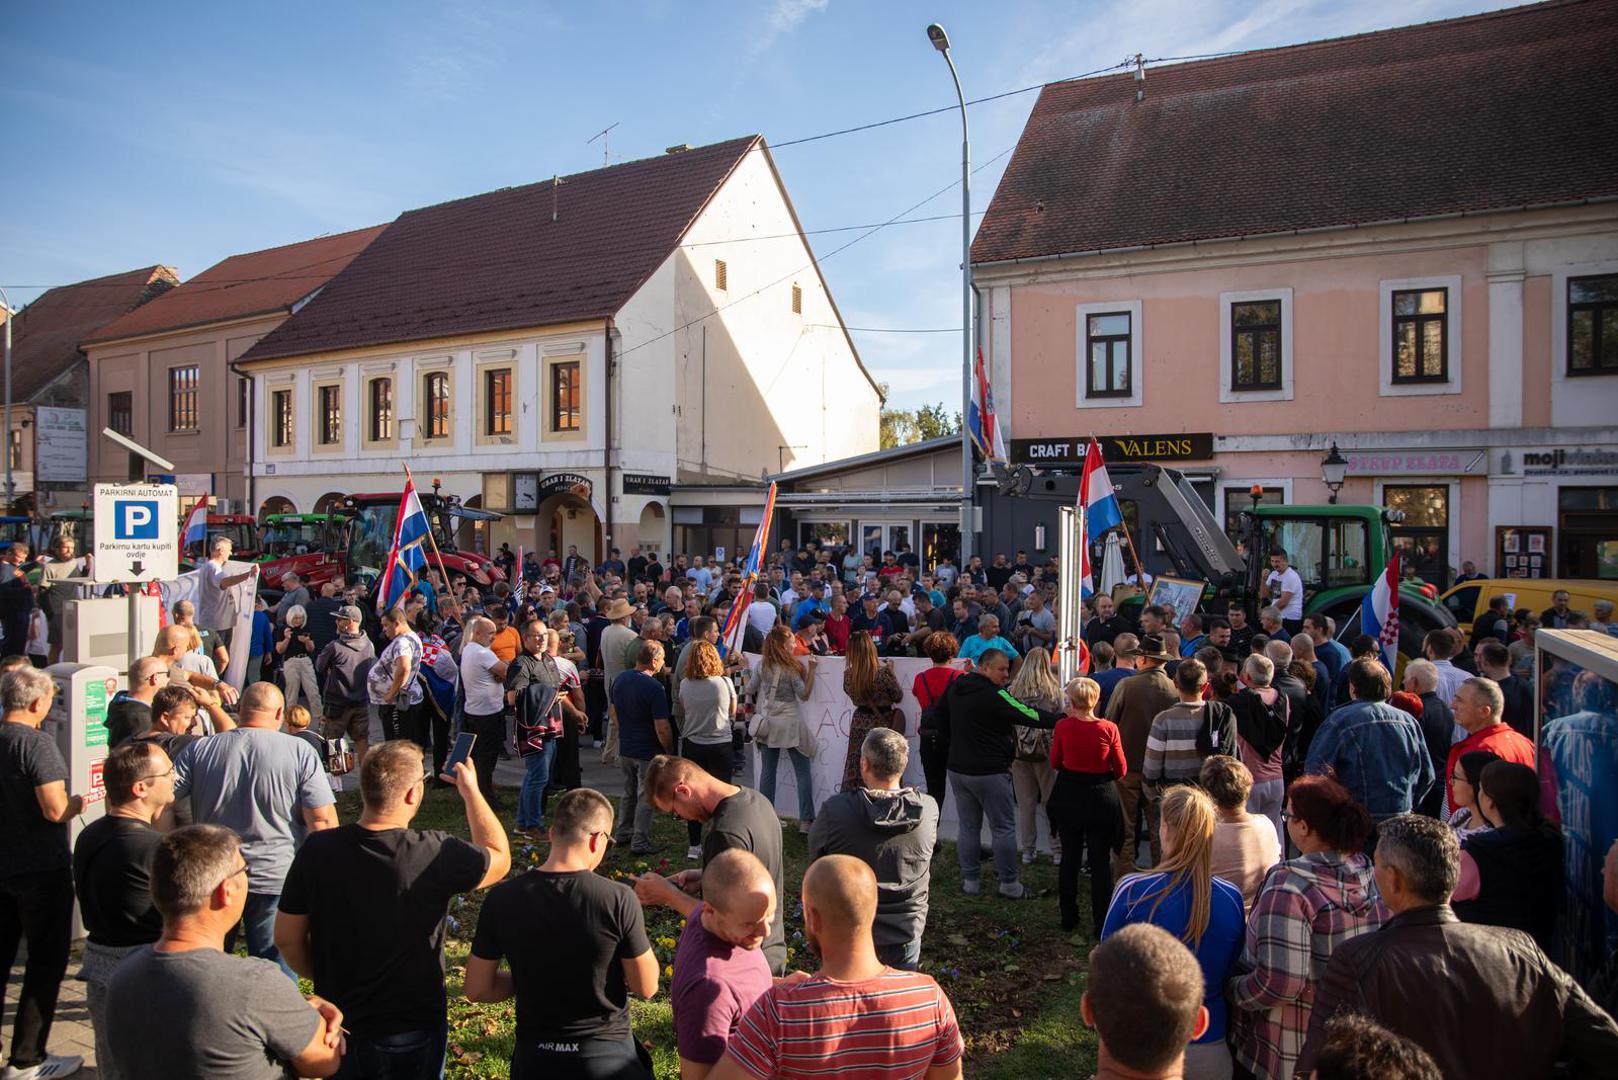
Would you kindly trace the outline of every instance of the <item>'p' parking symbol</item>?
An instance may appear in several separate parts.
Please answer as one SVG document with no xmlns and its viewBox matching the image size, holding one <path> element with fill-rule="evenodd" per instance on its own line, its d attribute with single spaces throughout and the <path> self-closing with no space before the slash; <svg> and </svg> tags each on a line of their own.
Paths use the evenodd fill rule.
<svg viewBox="0 0 1618 1080">
<path fill-rule="evenodd" d="M 159 539 L 158 502 L 153 500 L 130 500 L 117 503 L 117 511 L 114 517 L 114 538 L 121 540 L 154 540 Z"/>
</svg>

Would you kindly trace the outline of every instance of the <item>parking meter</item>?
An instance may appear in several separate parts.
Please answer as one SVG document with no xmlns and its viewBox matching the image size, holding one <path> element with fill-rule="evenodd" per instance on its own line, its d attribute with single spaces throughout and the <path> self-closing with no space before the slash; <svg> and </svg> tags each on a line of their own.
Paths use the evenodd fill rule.
<svg viewBox="0 0 1618 1080">
<path fill-rule="evenodd" d="M 95 792 L 104 794 L 103 764 L 108 752 L 108 731 L 106 725 L 108 705 L 119 688 L 118 672 L 111 666 L 63 662 L 45 669 L 56 683 L 56 695 L 41 729 L 54 738 L 68 769 L 67 793 L 71 795 Z M 105 811 L 104 797 L 84 808 L 83 813 L 69 822 L 70 844 L 75 843 L 84 826 L 101 817 Z M 76 904 L 72 929 L 75 939 L 84 935 Z"/>
</svg>

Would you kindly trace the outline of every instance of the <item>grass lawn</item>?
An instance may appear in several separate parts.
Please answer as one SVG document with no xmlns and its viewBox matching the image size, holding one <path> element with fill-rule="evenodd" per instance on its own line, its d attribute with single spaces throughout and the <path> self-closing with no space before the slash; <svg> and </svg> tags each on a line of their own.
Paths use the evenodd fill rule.
<svg viewBox="0 0 1618 1080">
<path fill-rule="evenodd" d="M 1061 932 L 1057 918 L 1055 868 L 1045 859 L 1023 870 L 1022 880 L 1040 892 L 1032 901 L 1006 901 L 995 895 L 991 861 L 986 858 L 985 895 L 968 898 L 961 893 L 954 843 L 944 842 L 933 864 L 930 911 L 920 968 L 937 979 L 951 999 L 967 1042 L 967 1076 L 1023 1080 L 1092 1075 L 1095 1065 L 1095 1037 L 1079 1020 L 1078 1004 L 1091 937 L 1087 924 L 1079 936 Z M 461 999 L 462 968 L 476 925 L 480 896 L 458 897 L 451 909 L 446 951 L 451 1024 L 448 1077 L 507 1077 L 514 1036 L 514 1004 L 477 1005 Z M 679 1073 L 667 986 L 682 919 L 668 908 L 649 909 L 646 928 L 663 968 L 660 992 L 652 1001 L 632 1003 L 634 1032 L 653 1052 L 658 1080 L 677 1080 Z M 600 870 L 611 876 L 624 876 L 650 869 L 668 873 L 687 868 L 685 824 L 658 814 L 653 832 L 664 853 L 650 861 L 615 848 Z M 801 902 L 796 890 L 806 866 L 806 840 L 790 824 L 785 831 L 786 926 L 791 966 L 813 971 L 816 966 L 803 941 Z M 467 835 L 462 805 L 453 790 L 431 791 L 415 825 Z M 514 872 L 543 862 L 543 850 L 519 843 L 513 852 Z M 351 822 L 359 815 L 357 794 L 339 796 L 340 819 Z M 1088 908 L 1086 885 L 1081 881 L 1081 907 Z M 501 814 L 510 830 L 513 810 Z M 507 807 L 515 806 L 515 791 L 506 796 Z"/>
</svg>

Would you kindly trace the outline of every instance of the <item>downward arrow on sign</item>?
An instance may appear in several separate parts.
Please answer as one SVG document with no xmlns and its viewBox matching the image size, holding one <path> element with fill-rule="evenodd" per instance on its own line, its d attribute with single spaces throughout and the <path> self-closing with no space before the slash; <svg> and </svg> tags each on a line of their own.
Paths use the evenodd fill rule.
<svg viewBox="0 0 1618 1080">
<path fill-rule="evenodd" d="M 131 572 L 138 577 L 142 574 L 143 568 L 143 563 L 139 560 L 131 562 Z"/>
</svg>

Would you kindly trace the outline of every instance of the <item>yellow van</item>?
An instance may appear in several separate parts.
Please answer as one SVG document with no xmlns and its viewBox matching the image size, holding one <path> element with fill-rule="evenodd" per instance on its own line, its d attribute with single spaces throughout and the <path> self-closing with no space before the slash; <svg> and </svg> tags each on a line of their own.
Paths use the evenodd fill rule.
<svg viewBox="0 0 1618 1080">
<path fill-rule="evenodd" d="M 1553 594 L 1565 590 L 1570 596 L 1570 609 L 1592 617 L 1594 601 L 1603 599 L 1618 605 L 1618 581 L 1586 579 L 1547 579 L 1497 578 L 1473 580 L 1454 586 L 1442 594 L 1441 601 L 1454 615 L 1461 631 L 1469 635 L 1475 612 L 1487 611 L 1491 597 L 1504 594 L 1507 598 L 1510 611 L 1526 608 L 1538 614 L 1552 607 Z"/>
</svg>

